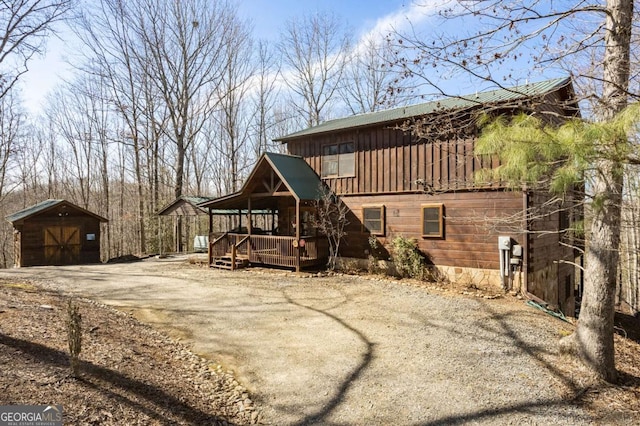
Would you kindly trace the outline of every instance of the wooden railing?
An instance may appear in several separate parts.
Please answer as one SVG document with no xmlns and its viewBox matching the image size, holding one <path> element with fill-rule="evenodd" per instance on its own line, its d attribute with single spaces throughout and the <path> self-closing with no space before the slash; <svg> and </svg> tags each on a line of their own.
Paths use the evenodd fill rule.
<svg viewBox="0 0 640 426">
<path fill-rule="evenodd" d="M 229 249 L 229 244 L 228 233 L 225 233 L 213 239 L 211 234 L 209 239 L 210 243 L 209 244 L 208 256 L 209 260 L 209 265 L 212 265 L 215 257 L 221 257 L 227 254 Z"/>
<path fill-rule="evenodd" d="M 295 237 L 287 236 L 254 235 L 225 233 L 210 244 L 209 255 L 209 264 L 212 265 L 214 257 L 232 256 L 232 263 L 235 264 L 235 257 L 240 255 L 248 257 L 250 262 L 279 266 L 296 268 L 322 265 L 328 257 L 328 243 L 325 237 L 302 237 L 296 248 Z"/>
<path fill-rule="evenodd" d="M 272 265 L 290 267 L 301 267 L 319 265 L 326 260 L 328 253 L 328 246 L 325 238 L 319 237 L 306 237 L 301 239 L 298 247 L 295 246 L 296 237 L 284 236 L 276 236 L 252 235 L 251 240 L 250 261 L 254 263 L 262 263 Z M 298 248 L 300 255 L 299 260 L 298 258 Z"/>
</svg>

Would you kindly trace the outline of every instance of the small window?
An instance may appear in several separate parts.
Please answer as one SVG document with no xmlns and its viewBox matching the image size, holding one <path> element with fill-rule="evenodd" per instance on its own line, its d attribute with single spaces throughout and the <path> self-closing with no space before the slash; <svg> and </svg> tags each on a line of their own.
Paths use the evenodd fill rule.
<svg viewBox="0 0 640 426">
<path fill-rule="evenodd" d="M 343 143 L 323 146 L 322 166 L 321 175 L 323 177 L 332 177 L 355 176 L 355 146 L 353 142 L 349 142 L 347 143 Z"/>
<path fill-rule="evenodd" d="M 364 230 L 369 232 L 373 235 L 385 235 L 385 211 L 384 206 L 363 206 L 362 210 L 363 214 L 363 224 Z"/>
<path fill-rule="evenodd" d="M 422 237 L 433 237 L 442 238 L 444 234 L 443 229 L 443 204 L 432 204 L 428 205 L 422 205 Z"/>
</svg>

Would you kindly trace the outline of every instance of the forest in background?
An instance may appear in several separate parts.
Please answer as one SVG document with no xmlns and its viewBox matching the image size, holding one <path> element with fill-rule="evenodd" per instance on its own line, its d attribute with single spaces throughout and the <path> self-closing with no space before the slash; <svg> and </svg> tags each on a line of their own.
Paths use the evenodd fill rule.
<svg viewBox="0 0 640 426">
<path fill-rule="evenodd" d="M 285 147 L 271 140 L 333 118 L 425 101 L 432 95 L 454 95 L 441 87 L 425 93 L 425 81 L 431 84 L 430 68 L 453 81 L 463 77 L 414 53 L 425 47 L 411 42 L 413 35 L 390 33 L 355 37 L 346 20 L 332 13 L 315 13 L 292 20 L 279 29 L 278 41 L 269 43 L 253 38 L 251 23 L 241 18 L 233 2 L 200 0 L 178 1 L 142 1 L 104 0 L 77 2 L 72 0 L 10 1 L 0 12 L 7 32 L 0 62 L 3 71 L 0 98 L 0 214 L 5 216 L 48 198 L 66 199 L 109 219 L 103 234 L 104 258 L 155 253 L 174 246 L 172 221 L 159 221 L 156 212 L 181 195 L 217 196 L 236 191 L 263 151 L 283 152 Z M 30 116 L 21 99 L 19 77 L 28 71 L 27 62 L 45 49 L 46 41 L 56 33 L 70 32 L 78 42 L 70 59 L 75 70 L 50 94 L 41 115 Z M 619 297 L 638 309 L 638 273 L 640 269 L 638 223 L 640 210 L 637 166 L 628 166 L 625 187 Z M 560 67 L 573 78 L 585 117 L 597 110 L 597 91 L 598 53 L 590 57 L 573 45 L 580 54 Z M 13 229 L 5 221 L 0 228 L 0 267 L 13 266 Z M 597 45 L 602 29 L 588 20 L 582 29 L 589 46 Z M 525 78 L 546 79 L 544 65 L 535 64 Z M 631 92 L 637 92 L 636 72 L 631 77 Z M 634 56 L 632 69 L 639 68 Z"/>
</svg>

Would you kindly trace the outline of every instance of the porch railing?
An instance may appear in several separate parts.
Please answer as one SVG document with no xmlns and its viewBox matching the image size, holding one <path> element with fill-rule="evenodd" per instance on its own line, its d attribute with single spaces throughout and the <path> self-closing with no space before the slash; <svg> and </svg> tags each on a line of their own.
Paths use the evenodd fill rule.
<svg viewBox="0 0 640 426">
<path fill-rule="evenodd" d="M 232 254 L 248 256 L 250 262 L 285 267 L 299 268 L 322 265 L 328 257 L 328 243 L 325 237 L 303 237 L 296 243 L 295 237 L 289 236 L 254 235 L 226 233 L 211 241 L 209 252 L 209 264 L 212 265 L 215 258 Z"/>
</svg>

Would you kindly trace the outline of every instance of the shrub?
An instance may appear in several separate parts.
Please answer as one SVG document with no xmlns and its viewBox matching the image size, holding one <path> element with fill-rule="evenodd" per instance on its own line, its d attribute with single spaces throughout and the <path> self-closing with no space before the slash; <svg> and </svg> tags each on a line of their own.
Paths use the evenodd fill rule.
<svg viewBox="0 0 640 426">
<path fill-rule="evenodd" d="M 82 332 L 81 328 L 82 318 L 77 305 L 74 305 L 70 299 L 68 302 L 66 323 L 67 329 L 70 358 L 71 373 L 73 377 L 78 377 L 79 373 L 79 357 L 82 347 Z"/>
<path fill-rule="evenodd" d="M 393 259 L 396 269 L 401 276 L 413 278 L 421 280 L 425 279 L 426 275 L 426 264 L 424 255 L 420 251 L 416 240 L 398 236 L 392 240 Z"/>
</svg>

